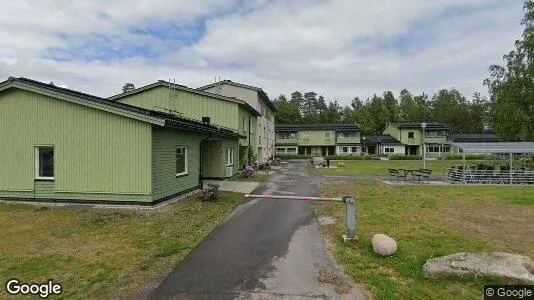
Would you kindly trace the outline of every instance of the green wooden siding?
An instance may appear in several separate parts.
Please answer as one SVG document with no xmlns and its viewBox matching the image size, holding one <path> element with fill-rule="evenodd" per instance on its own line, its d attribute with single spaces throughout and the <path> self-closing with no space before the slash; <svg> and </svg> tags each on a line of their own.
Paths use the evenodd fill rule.
<svg viewBox="0 0 534 300">
<path fill-rule="evenodd" d="M 182 90 L 159 86 L 154 88 L 121 98 L 117 100 L 124 103 L 153 110 L 161 110 L 160 108 L 170 109 L 179 112 L 185 117 L 199 120 L 203 117 L 209 117 L 212 124 L 229 128 L 239 131 L 239 114 L 238 112 L 239 104 L 237 103 L 203 95 L 197 94 Z"/>
<path fill-rule="evenodd" d="M 21 191 L 21 197 L 34 190 L 35 168 L 35 145 L 52 145 L 54 149 L 54 168 L 55 176 L 54 185 L 55 197 L 62 198 L 57 193 L 86 194 L 85 199 L 98 194 L 121 194 L 143 196 L 150 195 L 151 189 L 151 125 L 146 123 L 62 100 L 23 90 L 11 89 L 0 94 L 0 140 L 3 145 L 0 149 L 0 160 L 3 164 L 0 170 L 0 195 L 11 194 L 17 191 Z"/>
<path fill-rule="evenodd" d="M 408 145 L 421 145 L 422 143 L 422 129 L 412 128 L 400 128 L 400 129 L 390 124 L 384 129 L 383 133 L 386 134 L 390 135 L 398 140 L 402 143 Z M 414 138 L 409 138 L 409 132 L 414 132 Z"/>
<path fill-rule="evenodd" d="M 297 137 L 298 135 L 298 146 L 335 146 L 335 130 L 306 130 L 308 131 L 303 130 L 298 132 Z M 325 139 L 325 133 L 330 133 L 330 139 Z"/>
<path fill-rule="evenodd" d="M 356 131 L 352 132 L 349 132 L 337 133 L 337 142 L 338 144 L 342 143 L 347 144 L 359 144 L 360 142 L 360 132 Z M 350 133 L 350 137 L 349 135 Z"/>
<path fill-rule="evenodd" d="M 54 181 L 41 181 L 37 180 L 39 181 L 35 181 L 35 188 L 34 192 L 35 198 L 54 198 L 55 190 L 54 185 Z"/>
<path fill-rule="evenodd" d="M 217 178 L 222 177 L 223 167 L 221 163 L 222 141 L 218 140 L 208 140 L 203 143 L 202 149 L 202 165 L 203 177 L 210 178 Z"/>
<path fill-rule="evenodd" d="M 152 150 L 152 163 L 153 167 L 152 174 L 153 179 L 152 192 L 152 199 L 157 200 L 169 196 L 180 193 L 199 186 L 200 160 L 200 141 L 208 136 L 194 132 L 153 126 Z M 176 149 L 180 147 L 187 147 L 188 175 L 176 177 Z"/>
</svg>

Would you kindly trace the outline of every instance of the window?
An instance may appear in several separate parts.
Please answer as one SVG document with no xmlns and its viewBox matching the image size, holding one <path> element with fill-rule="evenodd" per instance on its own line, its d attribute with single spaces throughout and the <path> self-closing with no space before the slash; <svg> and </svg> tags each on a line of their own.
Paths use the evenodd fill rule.
<svg viewBox="0 0 534 300">
<path fill-rule="evenodd" d="M 36 179 L 43 179 L 54 180 L 54 148 L 49 146 L 45 147 L 36 147 Z"/>
<path fill-rule="evenodd" d="M 324 132 L 324 138 L 327 139 L 331 139 L 331 133 L 330 132 L 326 132 L 325 134 Z"/>
<path fill-rule="evenodd" d="M 246 119 L 247 118 L 243 117 L 243 132 L 246 132 Z"/>
<path fill-rule="evenodd" d="M 295 139 L 296 137 L 296 133 L 290 133 L 289 138 L 291 139 Z"/>
<path fill-rule="evenodd" d="M 284 148 L 276 148 L 276 152 L 279 153 L 285 153 L 286 149 Z"/>
<path fill-rule="evenodd" d="M 351 147 L 351 151 L 352 153 L 356 153 L 357 151 L 357 147 Z"/>
<path fill-rule="evenodd" d="M 415 133 L 413 132 L 408 132 L 408 138 L 414 138 Z"/>
<path fill-rule="evenodd" d="M 267 137 L 267 131 L 265 126 L 264 129 L 264 137 Z"/>
<path fill-rule="evenodd" d="M 226 151 L 226 166 L 232 166 L 234 163 L 234 148 L 227 148 Z"/>
<path fill-rule="evenodd" d="M 348 151 L 348 147 L 342 147 L 342 151 L 343 153 L 347 153 Z"/>
<path fill-rule="evenodd" d="M 342 133 L 339 133 L 339 137 L 342 138 L 344 137 L 344 133 L 340 132 Z"/>
<path fill-rule="evenodd" d="M 296 154 L 297 150 L 296 148 L 287 148 L 286 151 L 287 153 L 291 153 Z"/>
<path fill-rule="evenodd" d="M 384 150 L 385 153 L 394 153 L 394 148 L 392 147 L 385 147 Z"/>
<path fill-rule="evenodd" d="M 189 174 L 188 173 L 188 149 L 184 147 L 180 147 L 176 149 L 176 176 L 180 176 Z"/>
</svg>

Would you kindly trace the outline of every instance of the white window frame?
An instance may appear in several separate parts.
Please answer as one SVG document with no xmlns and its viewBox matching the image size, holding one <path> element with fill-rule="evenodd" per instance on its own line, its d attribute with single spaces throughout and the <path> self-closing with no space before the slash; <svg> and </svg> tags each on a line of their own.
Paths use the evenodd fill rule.
<svg viewBox="0 0 534 300">
<path fill-rule="evenodd" d="M 234 164 L 234 148 L 226 148 L 226 166 L 233 166 Z"/>
<path fill-rule="evenodd" d="M 184 176 L 189 174 L 188 169 L 188 147 L 178 146 L 175 149 L 175 171 L 176 169 L 176 153 L 178 149 L 182 149 L 183 152 L 184 150 L 184 159 L 185 165 L 184 163 L 185 169 L 184 167 L 184 172 L 180 173 L 176 173 L 176 177 Z"/>
<path fill-rule="evenodd" d="M 324 139 L 326 140 L 330 140 L 331 138 L 331 133 L 329 132 L 325 132 L 324 135 Z"/>
<path fill-rule="evenodd" d="M 395 153 L 395 148 L 393 147 L 384 147 L 384 153 L 388 154 Z"/>
<path fill-rule="evenodd" d="M 352 154 L 353 153 L 357 153 L 358 152 L 358 148 L 355 146 L 351 146 L 350 150 Z"/>
<path fill-rule="evenodd" d="M 34 147 L 35 149 L 35 179 L 44 180 L 54 180 L 55 178 L 55 176 L 50 177 L 42 176 L 39 175 L 39 171 L 40 167 L 39 162 L 40 162 L 39 155 L 39 149 L 44 148 L 52 148 L 54 152 L 54 157 L 55 155 L 55 150 L 53 145 L 38 145 Z M 54 167 L 54 175 L 55 173 L 55 165 Z M 55 159 L 54 161 L 54 166 L 55 164 Z"/>
<path fill-rule="evenodd" d="M 342 146 L 341 148 L 343 149 L 341 149 L 342 151 L 340 152 L 345 153 L 349 153 L 350 147 L 346 146 Z"/>
</svg>

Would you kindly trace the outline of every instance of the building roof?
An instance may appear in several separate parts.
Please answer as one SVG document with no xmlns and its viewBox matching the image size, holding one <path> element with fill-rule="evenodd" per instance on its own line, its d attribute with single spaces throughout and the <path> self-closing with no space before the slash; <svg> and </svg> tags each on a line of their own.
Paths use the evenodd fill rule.
<svg viewBox="0 0 534 300">
<path fill-rule="evenodd" d="M 210 97 L 225 101 L 236 103 L 242 106 L 252 113 L 257 116 L 261 116 L 261 113 L 259 112 L 246 102 L 240 99 L 234 97 L 230 97 L 217 94 L 209 92 L 196 89 L 190 88 L 186 86 L 167 82 L 163 80 L 160 80 L 156 82 L 133 90 L 128 92 L 115 95 L 107 98 L 110 100 L 117 101 L 122 98 L 142 92 L 153 88 L 160 87 L 174 88 L 180 90 L 186 91 L 192 93 Z"/>
<path fill-rule="evenodd" d="M 17 88 L 26 90 L 69 101 L 78 104 L 109 112 L 161 126 L 197 131 L 213 133 L 217 135 L 237 138 L 239 137 L 243 138 L 245 137 L 233 131 L 215 126 L 206 124 L 199 121 L 177 116 L 173 114 L 159 111 L 150 110 L 110 100 L 103 98 L 69 89 L 63 88 L 37 81 L 25 78 L 17 78 L 11 77 L 7 80 L 0 83 L 0 92 L 10 88 Z"/>
<path fill-rule="evenodd" d="M 288 132 L 302 130 L 325 130 L 346 131 L 359 131 L 360 129 L 359 125 L 355 123 L 314 123 L 312 124 L 275 124 L 275 132 Z"/>
<path fill-rule="evenodd" d="M 393 137 L 389 135 L 378 135 L 376 136 L 368 136 L 362 137 L 362 144 L 364 140 L 366 144 L 370 144 L 368 145 L 377 144 L 398 145 L 405 145 Z"/>
<path fill-rule="evenodd" d="M 494 134 L 488 133 L 475 133 L 473 134 L 451 134 L 450 138 L 452 142 L 459 142 L 463 143 L 474 142 L 502 142 L 503 140 Z"/>
<path fill-rule="evenodd" d="M 534 153 L 534 142 L 479 142 L 477 143 L 452 143 L 456 146 L 464 152 L 462 153 Z"/>
<path fill-rule="evenodd" d="M 220 84 L 226 84 L 235 86 L 252 90 L 257 91 L 261 99 L 275 112 L 277 112 L 277 110 L 273 103 L 269 98 L 266 92 L 262 89 L 258 87 L 253 86 L 240 83 L 234 82 L 230 80 L 223 80 L 218 82 L 199 87 L 198 90 L 203 90 L 211 88 L 216 86 Z"/>
<path fill-rule="evenodd" d="M 422 123 L 426 123 L 426 127 L 425 130 L 443 130 L 447 131 L 451 129 L 446 125 L 441 123 L 430 121 L 431 122 L 417 121 L 392 121 L 394 122 L 389 122 L 388 125 L 391 125 L 398 128 L 408 128 L 421 129 L 422 127 Z"/>
</svg>

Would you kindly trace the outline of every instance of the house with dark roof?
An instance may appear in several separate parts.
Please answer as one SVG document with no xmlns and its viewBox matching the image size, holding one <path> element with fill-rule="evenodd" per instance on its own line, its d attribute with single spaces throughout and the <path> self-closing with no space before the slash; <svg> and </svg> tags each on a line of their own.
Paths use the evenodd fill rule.
<svg viewBox="0 0 534 300">
<path fill-rule="evenodd" d="M 267 94 L 262 88 L 250 85 L 240 83 L 229 80 L 224 80 L 200 87 L 199 86 L 198 90 L 236 98 L 244 101 L 262 114 L 257 119 L 257 123 L 254 130 L 257 134 L 252 144 L 253 155 L 257 158 L 257 163 L 261 164 L 266 162 L 270 157 L 274 155 L 275 145 L 275 115 L 277 111 L 275 106 L 270 100 Z"/>
<path fill-rule="evenodd" d="M 383 133 L 391 136 L 405 145 L 405 155 L 423 155 L 423 147 L 425 147 L 425 154 L 427 157 L 438 156 L 443 152 L 450 152 L 451 148 L 450 144 L 448 141 L 447 136 L 450 130 L 447 125 L 436 122 L 408 121 L 397 121 L 393 122 L 389 122 L 384 128 Z"/>
<path fill-rule="evenodd" d="M 243 100 L 209 92 L 190 88 L 185 86 L 167 82 L 161 80 L 154 83 L 123 93 L 107 98 L 115 102 L 127 104 L 148 109 L 170 112 L 186 118 L 199 121 L 203 120 L 213 125 L 233 131 L 244 136 L 236 142 L 234 138 L 211 137 L 205 141 L 206 149 L 213 149 L 202 156 L 203 162 L 212 167 L 205 167 L 204 178 L 224 178 L 229 177 L 242 170 L 242 165 L 252 163 L 249 149 L 253 150 L 258 136 L 257 128 L 258 118 L 262 116 L 256 109 Z"/>
<path fill-rule="evenodd" d="M 362 136 L 362 151 L 368 154 L 373 155 L 390 155 L 397 154 L 404 155 L 406 145 L 400 142 L 400 141 L 389 135 L 381 135 L 377 136 Z"/>
<path fill-rule="evenodd" d="M 472 133 L 470 134 L 451 134 L 450 137 L 451 142 L 460 143 L 469 143 L 490 142 L 503 142 L 503 140 L 494 134 L 492 133 Z"/>
<path fill-rule="evenodd" d="M 276 140 L 276 154 L 295 154 L 319 156 L 336 155 L 361 155 L 360 130 L 359 125 L 354 123 L 319 123 L 315 124 L 278 124 L 275 126 Z"/>
<path fill-rule="evenodd" d="M 28 79 L 12 77 L 0 84 L 0 135 L 3 145 L 0 149 L 0 198 L 33 201 L 46 201 L 153 204 L 199 188 L 202 176 L 227 161 L 209 161 L 206 157 L 217 157 L 210 140 L 228 141 L 227 145 L 237 147 L 239 139 L 247 138 L 243 132 L 188 118 L 169 110 L 135 106 Z"/>
</svg>

